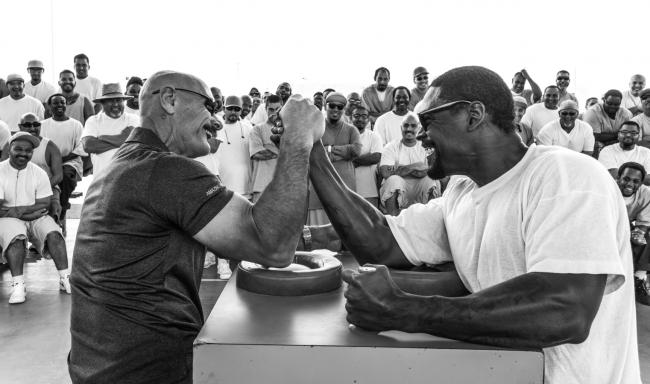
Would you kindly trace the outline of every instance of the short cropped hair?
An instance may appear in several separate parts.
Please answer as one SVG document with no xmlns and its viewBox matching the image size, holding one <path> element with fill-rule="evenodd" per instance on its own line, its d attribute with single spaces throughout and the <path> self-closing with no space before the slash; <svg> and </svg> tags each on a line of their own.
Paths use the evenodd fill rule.
<svg viewBox="0 0 650 384">
<path fill-rule="evenodd" d="M 397 86 L 399 87 L 395 87 L 392 92 L 392 98 L 394 99 L 396 92 L 401 89 L 401 90 L 405 90 L 408 95 L 409 99 L 411 98 L 411 93 L 409 89 L 407 87 L 403 86 Z"/>
<path fill-rule="evenodd" d="M 282 103 L 282 99 L 278 95 L 274 94 L 270 94 L 272 95 L 267 96 L 265 101 L 265 105 L 267 105 L 271 103 Z"/>
<path fill-rule="evenodd" d="M 618 172 L 618 177 L 620 178 L 624 170 L 628 168 L 637 170 L 641 172 L 642 176 L 641 180 L 644 180 L 647 174 L 645 169 L 644 166 L 636 162 L 626 162 L 619 167 Z"/>
<path fill-rule="evenodd" d="M 387 73 L 390 78 L 390 71 L 385 67 L 380 67 L 375 70 L 374 78 L 376 81 L 378 74 L 382 71 L 388 72 Z"/>
<path fill-rule="evenodd" d="M 59 96 L 64 98 L 65 100 L 65 96 L 61 93 L 55 93 L 48 97 L 47 101 L 47 105 L 51 105 L 51 100 L 55 97 Z"/>
<path fill-rule="evenodd" d="M 81 53 L 76 55 L 75 55 L 73 59 L 73 62 L 77 60 L 78 59 L 85 59 L 88 63 L 88 64 L 90 63 L 89 59 L 87 55 L 83 53 Z"/>
<path fill-rule="evenodd" d="M 75 73 L 72 71 L 68 69 L 66 69 L 62 70 L 59 74 L 59 77 L 62 77 L 60 76 L 67 73 L 70 74 L 75 78 L 76 78 Z"/>
<path fill-rule="evenodd" d="M 618 130 L 621 130 L 623 126 L 628 125 L 636 126 L 639 131 L 641 131 L 640 125 L 637 122 L 629 120 L 627 121 L 623 121 L 625 122 L 621 123 Z"/>
<path fill-rule="evenodd" d="M 618 97 L 622 99 L 622 93 L 618 90 L 614 89 L 610 89 L 604 94 L 603 99 L 607 99 L 609 96 Z"/>
<path fill-rule="evenodd" d="M 551 88 L 554 88 L 559 90 L 559 87 L 556 85 L 551 85 L 547 86 L 544 90 L 544 92 L 545 94 L 547 90 Z"/>
</svg>

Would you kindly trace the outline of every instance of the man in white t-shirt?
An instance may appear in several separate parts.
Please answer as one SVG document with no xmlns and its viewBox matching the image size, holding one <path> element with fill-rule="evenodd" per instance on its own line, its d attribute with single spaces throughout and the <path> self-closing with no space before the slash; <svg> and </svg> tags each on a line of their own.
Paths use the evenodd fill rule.
<svg viewBox="0 0 650 384">
<path fill-rule="evenodd" d="M 0 100 L 0 120 L 4 121 L 8 125 L 11 132 L 15 132 L 19 130 L 18 125 L 22 116 L 26 113 L 34 113 L 39 119 L 43 119 L 44 115 L 44 106 L 39 100 L 25 94 L 24 91 L 24 80 L 22 76 L 18 74 L 10 74 L 7 78 L 7 84 L 10 94 Z"/>
<path fill-rule="evenodd" d="M 99 99 L 102 95 L 102 82 L 98 79 L 89 75 L 88 71 L 90 68 L 89 60 L 88 56 L 83 53 L 74 56 L 74 66 L 76 74 L 76 82 L 75 91 L 91 100 Z M 101 104 L 96 102 L 94 107 L 96 115 L 101 109 Z"/>
<path fill-rule="evenodd" d="M 217 138 L 222 142 L 219 148 L 216 152 L 219 164 L 219 174 L 224 185 L 230 189 L 250 199 L 251 198 L 250 181 L 252 164 L 251 163 L 249 147 L 249 135 L 252 128 L 249 122 L 240 121 L 241 105 L 241 99 L 237 96 L 228 96 L 224 104 L 224 124 L 223 128 L 217 132 Z"/>
<path fill-rule="evenodd" d="M 266 99 L 264 107 L 269 118 L 266 123 L 255 125 L 251 131 L 249 138 L 249 152 L 252 163 L 251 184 L 252 202 L 258 201 L 263 191 L 271 181 L 275 170 L 279 153 L 279 149 L 277 145 L 271 141 L 273 123 L 282 107 L 282 101 L 278 95 L 269 95 Z"/>
<path fill-rule="evenodd" d="M 543 97 L 543 102 L 534 104 L 528 107 L 524 115 L 521 120 L 522 123 L 530 127 L 536 139 L 539 133 L 539 132 L 543 126 L 557 118 L 559 95 L 559 90 L 557 86 L 551 85 L 545 89 Z"/>
<path fill-rule="evenodd" d="M 140 117 L 139 100 L 139 96 L 141 89 L 144 84 L 142 79 L 136 76 L 131 76 L 126 83 L 125 92 L 126 96 L 131 96 L 131 98 L 126 100 L 125 107 L 125 113 L 129 113 Z"/>
<path fill-rule="evenodd" d="M 650 89 L 645 89 L 639 93 L 639 97 L 641 101 L 642 113 L 639 114 L 630 119 L 638 123 L 641 131 L 640 133 L 638 145 L 648 148 L 650 148 Z"/>
<path fill-rule="evenodd" d="M 0 261 L 8 263 L 13 281 L 9 304 L 19 304 L 25 301 L 26 293 L 23 266 L 26 255 L 26 241 L 30 241 L 42 255 L 51 256 L 59 273 L 60 279 L 59 286 L 60 290 L 70 293 L 69 273 L 66 246 L 60 228 L 48 214 L 52 192 L 49 179 L 45 171 L 30 161 L 34 150 L 40 143 L 39 139 L 26 132 L 17 132 L 10 140 L 10 154 L 7 160 L 0 162 L 0 246 L 2 250 Z"/>
<path fill-rule="evenodd" d="M 380 191 L 380 200 L 389 215 L 396 216 L 403 209 L 415 203 L 425 203 L 433 198 L 439 197 L 441 193 L 440 182 L 427 176 L 427 153 L 416 137 L 420 127 L 418 120 L 414 115 L 404 117 L 401 126 L 401 138 L 386 144 L 382 152 L 379 167 L 379 173 L 383 179 Z"/>
<path fill-rule="evenodd" d="M 614 179 L 618 179 L 618 170 L 621 165 L 627 162 L 635 162 L 643 165 L 645 169 L 650 169 L 650 149 L 636 145 L 640 130 L 638 124 L 632 121 L 626 121 L 621 124 L 618 131 L 618 143 L 607 146 L 602 149 L 598 161 L 607 169 Z M 650 185 L 650 177 L 646 177 L 643 184 Z"/>
<path fill-rule="evenodd" d="M 368 200 L 374 207 L 379 207 L 379 202 L 377 186 L 377 166 L 381 159 L 381 154 L 383 147 L 381 137 L 375 132 L 370 129 L 369 112 L 365 106 L 362 104 L 356 106 L 352 111 L 352 124 L 358 129 L 360 136 L 360 141 L 362 146 L 360 155 L 351 161 L 355 167 L 356 193 Z"/>
<path fill-rule="evenodd" d="M 390 96 L 393 101 L 393 109 L 383 114 L 376 119 L 373 130 L 378 133 L 382 140 L 382 144 L 385 145 L 391 142 L 402 138 L 402 132 L 401 128 L 402 122 L 407 114 L 413 114 L 408 109 L 410 97 L 410 92 L 407 87 L 400 86 L 393 89 L 392 93 Z"/>
<path fill-rule="evenodd" d="M 37 99 L 42 103 L 45 104 L 47 100 L 52 94 L 56 93 L 56 88 L 52 85 L 42 80 L 42 75 L 44 72 L 44 66 L 42 60 L 30 60 L 28 63 L 27 70 L 32 80 L 25 84 L 24 93 Z"/>
<path fill-rule="evenodd" d="M 640 383 L 629 224 L 625 205 L 615 182 L 594 159 L 563 148 L 547 146 L 525 146 L 512 128 L 513 101 L 510 91 L 499 75 L 483 67 L 463 67 L 453 69 L 436 78 L 416 110 L 423 128 L 418 137 L 425 148 L 436 148 L 428 173 L 435 179 L 454 174 L 441 198 L 409 207 L 396 217 L 383 215 L 363 199 L 334 183 L 333 169 L 321 144 L 314 146 L 310 159 L 310 179 L 327 209 L 333 227 L 310 228 L 314 247 L 340 238 L 360 264 L 371 263 L 365 270 L 345 271 L 347 322 L 372 331 L 393 330 L 428 333 L 442 337 L 509 348 L 543 348 L 545 383 Z M 384 267 L 410 268 L 414 265 L 433 265 L 452 260 L 455 264 L 455 272 L 422 274 L 416 279 Z"/>
<path fill-rule="evenodd" d="M 563 147 L 592 156 L 594 143 L 593 131 L 590 125 L 577 119 L 579 111 L 578 104 L 572 100 L 565 100 L 560 105 L 558 114 L 560 118 L 546 124 L 540 131 L 537 138 L 538 144 L 547 145 L 554 145 Z"/>
<path fill-rule="evenodd" d="M 2 149 L 8 142 L 11 135 L 11 132 L 9 128 L 6 123 L 1 120 L 0 121 L 0 156 L 2 153 Z"/>
<path fill-rule="evenodd" d="M 276 90 L 276 95 L 280 97 L 284 106 L 287 101 L 293 92 L 291 86 L 287 81 L 279 84 Z M 262 124 L 268 121 L 268 116 L 265 108 L 258 108 L 253 115 L 250 120 L 252 125 Z"/>
<path fill-rule="evenodd" d="M 86 122 L 82 136 L 82 144 L 85 152 L 91 155 L 91 159 L 93 167 L 93 173 L 96 177 L 106 168 L 117 150 L 127 138 L 133 128 L 140 125 L 139 118 L 135 115 L 124 113 L 124 100 L 131 98 L 123 94 L 119 83 L 108 83 L 102 87 L 102 96 L 92 101 L 101 104 L 103 110 L 98 114 L 90 117 Z"/>
<path fill-rule="evenodd" d="M 642 112 L 642 107 L 640 97 L 640 93 L 645 87 L 646 80 L 644 76 L 639 74 L 634 74 L 630 79 L 629 85 L 629 89 L 622 92 L 622 97 L 621 106 L 627 109 L 635 116 Z"/>
</svg>

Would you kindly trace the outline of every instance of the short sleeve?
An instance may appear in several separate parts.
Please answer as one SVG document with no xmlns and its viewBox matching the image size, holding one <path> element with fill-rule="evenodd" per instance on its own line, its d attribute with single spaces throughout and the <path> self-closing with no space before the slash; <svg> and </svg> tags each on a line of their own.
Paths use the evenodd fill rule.
<svg viewBox="0 0 650 384">
<path fill-rule="evenodd" d="M 39 167 L 36 166 L 34 169 L 34 175 L 36 179 L 36 183 L 35 184 L 36 188 L 35 199 L 41 199 L 52 195 L 53 193 L 51 188 L 50 181 L 48 177 L 46 172 Z"/>
<path fill-rule="evenodd" d="M 8 128 L 7 124 L 2 121 L 0 121 L 0 152 L 7 142 L 8 142 L 11 135 L 10 129 Z"/>
<path fill-rule="evenodd" d="M 38 100 L 37 100 L 36 114 L 39 119 L 39 121 L 42 121 L 44 119 L 45 113 L 45 109 L 42 103 L 38 102 Z"/>
<path fill-rule="evenodd" d="M 594 150 L 595 140 L 592 129 L 589 125 L 585 123 L 584 136 L 584 140 L 583 151 L 591 152 Z"/>
<path fill-rule="evenodd" d="M 229 190 L 223 185 L 218 177 L 213 174 L 202 164 L 191 159 L 180 156 L 170 155 L 158 159 L 150 177 L 148 189 L 148 196 L 152 210 L 155 214 L 178 227 L 193 236 L 208 224 L 223 208 L 233 196 L 233 192 Z"/>
<path fill-rule="evenodd" d="M 642 207 L 636 215 L 636 217 L 630 219 L 634 219 L 636 225 L 650 226 L 650 188 L 645 186 L 641 186 L 638 191 L 640 204 Z"/>
<path fill-rule="evenodd" d="M 583 121 L 590 125 L 594 133 L 601 133 L 601 129 L 596 113 L 597 113 L 595 109 L 591 108 L 586 111 L 585 112 L 583 116 Z"/>
<path fill-rule="evenodd" d="M 252 156 L 257 153 L 265 149 L 263 141 L 261 136 L 262 134 L 262 126 L 258 125 L 253 128 L 249 136 L 249 155 Z"/>
<path fill-rule="evenodd" d="M 521 119 L 521 123 L 530 127 L 532 126 L 532 109 L 529 107 L 526 111 Z"/>
<path fill-rule="evenodd" d="M 370 153 L 381 153 L 383 148 L 382 141 L 381 137 L 376 133 L 372 131 L 371 132 L 371 138 Z"/>
<path fill-rule="evenodd" d="M 538 134 L 537 140 L 539 144 L 544 145 L 553 145 L 552 137 L 551 137 L 550 133 L 551 127 L 553 123 L 549 123 L 545 125 L 544 125 Z"/>
<path fill-rule="evenodd" d="M 86 122 L 82 132 L 82 134 L 81 138 L 88 137 L 97 137 L 99 136 L 99 132 L 97 128 L 96 116 L 91 116 Z"/>
<path fill-rule="evenodd" d="M 388 165 L 389 166 L 395 165 L 396 161 L 396 158 L 395 147 L 392 143 L 388 143 L 384 148 L 381 155 L 380 166 Z"/>
</svg>

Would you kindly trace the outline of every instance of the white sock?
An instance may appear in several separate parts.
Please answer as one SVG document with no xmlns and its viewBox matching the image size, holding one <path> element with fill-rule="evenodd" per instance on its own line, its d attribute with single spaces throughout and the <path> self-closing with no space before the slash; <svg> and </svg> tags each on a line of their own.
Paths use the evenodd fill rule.
<svg viewBox="0 0 650 384">
<path fill-rule="evenodd" d="M 15 284 L 21 283 L 24 284 L 24 276 L 22 275 L 18 275 L 20 276 L 14 276 L 12 277 L 14 285 Z"/>
<path fill-rule="evenodd" d="M 642 280 L 646 280 L 647 278 L 647 271 L 636 271 L 634 274 L 635 277 Z"/>
<path fill-rule="evenodd" d="M 69 268 L 65 268 L 67 269 L 59 270 L 58 271 L 60 278 L 63 278 L 69 275 Z"/>
</svg>

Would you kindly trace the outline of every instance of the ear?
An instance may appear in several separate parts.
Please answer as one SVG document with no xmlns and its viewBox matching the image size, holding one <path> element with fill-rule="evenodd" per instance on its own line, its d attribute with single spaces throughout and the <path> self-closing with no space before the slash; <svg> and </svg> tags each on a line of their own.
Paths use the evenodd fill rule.
<svg viewBox="0 0 650 384">
<path fill-rule="evenodd" d="M 484 104 L 478 101 L 475 101 L 470 104 L 468 112 L 469 112 L 469 124 L 468 131 L 473 131 L 479 128 L 486 117 L 486 112 Z"/>
<path fill-rule="evenodd" d="M 163 87 L 160 92 L 159 97 L 160 102 L 161 106 L 165 112 L 171 115 L 175 114 L 175 106 L 177 94 L 173 87 Z"/>
</svg>

